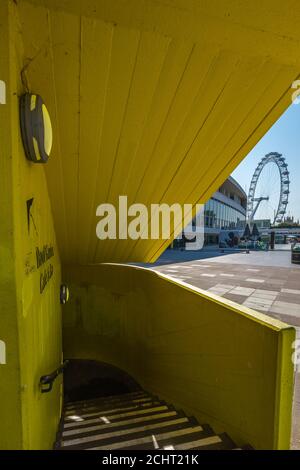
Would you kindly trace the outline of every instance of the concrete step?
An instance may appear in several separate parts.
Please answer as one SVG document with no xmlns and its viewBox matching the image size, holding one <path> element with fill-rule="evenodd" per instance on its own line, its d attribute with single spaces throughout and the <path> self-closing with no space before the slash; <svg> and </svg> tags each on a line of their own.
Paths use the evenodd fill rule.
<svg viewBox="0 0 300 470">
<path fill-rule="evenodd" d="M 150 406 L 155 403 L 159 403 L 159 399 L 152 398 L 148 398 L 128 401 L 121 403 L 109 403 L 103 404 L 99 406 L 85 407 L 75 409 L 70 412 L 65 413 L 65 419 L 71 419 L 72 421 L 74 415 L 78 415 L 83 416 L 88 415 L 92 415 L 96 413 L 107 413 L 111 410 L 121 410 L 119 411 L 126 410 L 132 408 Z"/>
<path fill-rule="evenodd" d="M 137 416 L 133 416 L 128 419 L 124 419 L 113 422 L 107 422 L 103 421 L 101 425 L 98 424 L 101 422 L 98 418 L 97 422 L 89 423 L 91 428 L 96 428 L 99 433 L 108 429 L 121 429 L 125 426 L 132 426 L 136 425 L 140 423 L 145 423 L 163 421 L 175 417 L 181 417 L 183 414 L 174 410 L 168 410 L 164 412 L 150 414 L 146 416 L 144 415 L 136 417 Z M 83 429 L 81 428 L 75 428 L 63 430 L 62 435 L 63 438 L 67 436 L 74 435 L 79 432 Z M 72 431 L 72 434 L 69 434 L 69 431 Z M 92 433 L 93 429 L 91 429 Z"/>
<path fill-rule="evenodd" d="M 112 423 L 119 420 L 127 418 L 132 417 L 151 414 L 165 411 L 170 410 L 170 406 L 163 404 L 157 403 L 155 404 L 149 404 L 151 406 L 134 408 L 130 411 L 126 410 L 120 410 L 116 412 L 115 410 L 110 410 L 110 413 L 105 412 L 101 411 L 100 412 L 96 411 L 92 413 L 74 415 L 72 420 L 69 416 L 66 419 L 66 423 L 70 423 L 70 420 L 75 422 L 74 427 L 79 425 L 84 421 L 79 421 L 82 420 L 87 421 L 87 418 L 96 418 L 100 419 L 104 423 Z"/>
<path fill-rule="evenodd" d="M 69 435 L 68 438 L 62 442 L 63 447 L 78 446 L 81 448 L 88 448 L 92 446 L 107 446 L 121 444 L 127 440 L 132 441 L 163 432 L 167 432 L 179 430 L 190 427 L 191 425 L 188 418 L 183 416 L 178 416 L 174 415 L 165 419 L 157 420 L 154 422 L 151 421 L 147 423 L 143 422 L 134 424 L 134 426 L 130 425 L 124 426 L 120 429 L 116 430 L 112 428 L 100 433 L 98 432 L 87 433 L 83 435 L 72 436 L 71 440 Z"/>
<path fill-rule="evenodd" d="M 158 429 L 156 433 L 152 433 L 146 436 L 139 436 L 123 439 L 116 442 L 111 442 L 101 443 L 100 445 L 88 447 L 92 450 L 112 450 L 123 449 L 127 450 L 140 448 L 145 449 L 149 448 L 156 449 L 163 448 L 164 445 L 177 445 L 179 437 L 186 442 L 200 437 L 201 435 L 206 437 L 202 426 L 198 425 L 192 425 L 188 424 L 186 426 L 171 430 Z"/>
<path fill-rule="evenodd" d="M 125 394 L 79 401 L 68 403 L 65 407 L 65 412 L 58 442 L 55 447 L 64 450 L 78 449 L 91 450 L 149 450 L 157 449 L 194 450 L 239 449 L 229 437 L 225 434 L 216 435 L 208 424 L 200 425 L 194 417 L 188 417 L 182 410 L 176 410 L 173 406 L 142 390 Z"/>
<path fill-rule="evenodd" d="M 122 403 L 128 401 L 141 398 L 151 397 L 152 395 L 141 390 L 140 391 L 132 392 L 120 395 L 107 396 L 96 398 L 86 400 L 76 401 L 66 403 L 64 408 L 66 412 L 72 411 L 72 410 L 84 407 L 96 405 L 101 405 L 101 403 L 113 403 L 118 402 Z"/>
</svg>

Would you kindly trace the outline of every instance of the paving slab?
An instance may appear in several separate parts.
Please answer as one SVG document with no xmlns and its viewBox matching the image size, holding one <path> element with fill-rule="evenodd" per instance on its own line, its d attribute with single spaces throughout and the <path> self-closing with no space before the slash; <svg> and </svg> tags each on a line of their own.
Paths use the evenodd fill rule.
<svg viewBox="0 0 300 470">
<path fill-rule="evenodd" d="M 289 303 L 287 302 L 275 301 L 272 306 L 270 310 L 276 313 L 279 313 L 287 316 L 298 317 L 300 318 L 300 305 L 298 304 Z"/>
<path fill-rule="evenodd" d="M 238 286 L 234 288 L 230 291 L 230 295 L 231 294 L 243 295 L 247 297 L 251 295 L 255 290 L 254 288 L 244 287 Z"/>
<path fill-rule="evenodd" d="M 278 296 L 277 296 L 276 300 L 289 303 L 293 303 L 298 304 L 300 300 L 298 296 L 297 295 L 287 294 L 279 292 Z"/>
</svg>

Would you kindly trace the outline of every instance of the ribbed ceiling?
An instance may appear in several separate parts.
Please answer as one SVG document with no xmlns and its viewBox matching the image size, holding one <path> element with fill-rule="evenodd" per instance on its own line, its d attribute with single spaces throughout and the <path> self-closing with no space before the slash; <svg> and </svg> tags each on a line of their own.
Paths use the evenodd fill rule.
<svg viewBox="0 0 300 470">
<path fill-rule="evenodd" d="M 53 118 L 54 146 L 46 171 L 56 230 L 62 261 L 69 264 L 83 264 L 107 261 L 153 261 L 170 243 L 164 240 L 113 240 L 99 241 L 96 236 L 96 207 L 103 202 L 117 204 L 119 195 L 128 195 L 128 203 L 185 203 L 205 202 L 216 190 L 290 103 L 291 97 L 291 84 L 300 74 L 300 50 L 299 3 L 291 1 L 285 2 L 285 17 L 282 13 L 282 1 L 254 1 L 250 3 L 231 1 L 224 2 L 210 1 L 100 1 L 20 0 L 16 8 L 23 38 L 25 74 L 30 91 L 41 94 Z"/>
</svg>

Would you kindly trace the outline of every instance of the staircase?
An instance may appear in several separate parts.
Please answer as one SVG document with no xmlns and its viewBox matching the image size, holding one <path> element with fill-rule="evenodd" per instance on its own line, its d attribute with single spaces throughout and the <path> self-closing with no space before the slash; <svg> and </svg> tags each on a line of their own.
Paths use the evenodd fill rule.
<svg viewBox="0 0 300 470">
<path fill-rule="evenodd" d="M 216 435 L 208 424 L 200 425 L 195 418 L 186 416 L 182 411 L 178 411 L 172 406 L 152 395 L 141 390 L 125 394 L 67 403 L 64 410 L 64 415 L 55 448 L 65 450 L 69 449 L 102 450 L 151 450 L 155 449 L 182 450 L 196 449 L 201 450 L 236 449 L 235 445 L 226 434 Z"/>
</svg>

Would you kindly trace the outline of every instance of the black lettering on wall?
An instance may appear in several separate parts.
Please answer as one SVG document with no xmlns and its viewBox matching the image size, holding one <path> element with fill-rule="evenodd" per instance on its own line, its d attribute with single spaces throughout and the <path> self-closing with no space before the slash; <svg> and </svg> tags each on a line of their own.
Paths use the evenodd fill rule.
<svg viewBox="0 0 300 470">
<path fill-rule="evenodd" d="M 41 267 L 42 265 L 52 257 L 54 256 L 54 249 L 52 246 L 44 245 L 43 249 L 41 251 L 37 246 L 36 249 L 36 254 L 37 268 Z"/>
</svg>

